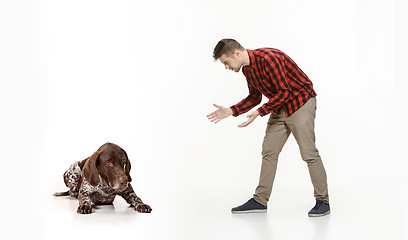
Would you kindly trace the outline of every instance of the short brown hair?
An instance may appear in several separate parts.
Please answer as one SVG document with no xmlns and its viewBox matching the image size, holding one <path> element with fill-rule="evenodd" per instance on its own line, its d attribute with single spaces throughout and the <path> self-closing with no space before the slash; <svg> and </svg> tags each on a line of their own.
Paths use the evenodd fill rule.
<svg viewBox="0 0 408 240">
<path fill-rule="evenodd" d="M 213 56 L 213 57 L 215 61 L 219 59 L 218 58 L 224 54 L 228 55 L 226 56 L 231 56 L 234 52 L 236 50 L 244 50 L 244 49 L 236 40 L 232 39 L 224 39 L 220 40 L 214 49 Z"/>
</svg>

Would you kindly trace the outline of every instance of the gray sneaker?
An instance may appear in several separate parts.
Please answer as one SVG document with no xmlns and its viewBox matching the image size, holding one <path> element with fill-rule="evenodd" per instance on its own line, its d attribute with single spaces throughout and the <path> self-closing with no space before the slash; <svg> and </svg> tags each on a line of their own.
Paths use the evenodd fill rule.
<svg viewBox="0 0 408 240">
<path fill-rule="evenodd" d="M 316 200 L 316 205 L 309 211 L 308 216 L 311 217 L 319 217 L 324 216 L 330 213 L 330 208 L 329 204 L 327 204 L 321 200 Z"/>
<path fill-rule="evenodd" d="M 237 213 L 262 213 L 267 212 L 267 207 L 257 202 L 256 202 L 254 198 L 252 198 L 244 204 L 240 206 L 233 208 L 232 209 L 232 213 L 236 214 Z"/>
</svg>

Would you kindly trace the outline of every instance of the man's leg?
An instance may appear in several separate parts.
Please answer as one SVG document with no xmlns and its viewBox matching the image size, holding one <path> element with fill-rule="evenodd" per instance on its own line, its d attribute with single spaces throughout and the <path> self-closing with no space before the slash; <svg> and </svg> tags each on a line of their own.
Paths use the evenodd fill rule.
<svg viewBox="0 0 408 240">
<path fill-rule="evenodd" d="M 266 206 L 268 201 L 271 194 L 273 184 L 275 176 L 277 165 L 278 157 L 282 149 L 290 134 L 290 130 L 284 121 L 285 115 L 283 111 L 278 115 L 272 112 L 269 119 L 267 128 L 263 143 L 262 150 L 262 164 L 259 182 L 259 184 L 255 191 L 254 198 L 257 202 L 265 206 Z"/>
<path fill-rule="evenodd" d="M 327 182 L 327 178 L 325 170 L 321 158 L 317 149 L 315 145 L 315 138 L 314 125 L 316 106 L 316 98 L 311 98 L 308 102 L 299 109 L 287 119 L 287 123 L 295 138 L 299 146 L 302 158 L 308 165 L 310 175 L 312 183 L 314 187 L 314 193 L 316 200 L 320 200 L 329 205 L 329 200 Z"/>
</svg>

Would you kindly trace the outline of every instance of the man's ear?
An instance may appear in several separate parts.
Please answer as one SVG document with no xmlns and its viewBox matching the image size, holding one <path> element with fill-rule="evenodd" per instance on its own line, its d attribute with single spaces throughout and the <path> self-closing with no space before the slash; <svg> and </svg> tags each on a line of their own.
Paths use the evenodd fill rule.
<svg viewBox="0 0 408 240">
<path fill-rule="evenodd" d="M 241 56 L 241 52 L 237 49 L 235 50 L 233 55 L 237 57 L 240 57 Z"/>
</svg>

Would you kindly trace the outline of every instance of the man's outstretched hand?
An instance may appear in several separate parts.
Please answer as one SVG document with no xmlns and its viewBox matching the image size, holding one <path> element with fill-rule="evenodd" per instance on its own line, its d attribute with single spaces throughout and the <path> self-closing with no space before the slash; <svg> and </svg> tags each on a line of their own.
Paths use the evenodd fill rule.
<svg viewBox="0 0 408 240">
<path fill-rule="evenodd" d="M 223 119 L 229 116 L 233 113 L 231 109 L 220 105 L 215 104 L 213 105 L 219 109 L 207 115 L 207 118 L 213 122 L 217 123 Z"/>
<path fill-rule="evenodd" d="M 247 121 L 243 123 L 238 125 L 238 127 L 245 127 L 247 126 L 255 120 L 255 118 L 259 116 L 260 115 L 258 111 L 251 111 L 247 116 L 248 120 Z"/>
</svg>

